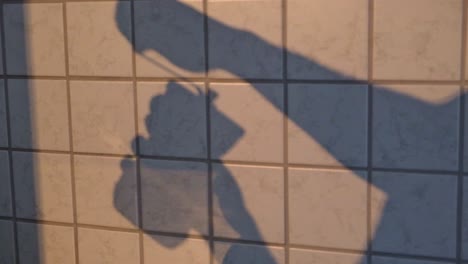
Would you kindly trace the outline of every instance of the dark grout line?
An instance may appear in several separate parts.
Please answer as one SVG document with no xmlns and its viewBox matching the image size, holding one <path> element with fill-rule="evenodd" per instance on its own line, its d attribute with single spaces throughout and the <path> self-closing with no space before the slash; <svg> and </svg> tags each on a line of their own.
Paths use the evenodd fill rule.
<svg viewBox="0 0 468 264">
<path fill-rule="evenodd" d="M 166 82 L 173 81 L 203 83 L 207 81 L 210 83 L 226 83 L 253 84 L 260 83 L 283 84 L 285 79 L 264 79 L 258 78 L 254 79 L 250 78 L 245 79 L 241 78 L 212 78 L 208 76 L 204 77 L 165 77 L 115 76 L 85 76 L 69 75 L 68 80 L 73 81 L 125 81 L 132 82 L 135 80 L 138 82 Z M 357 80 L 351 79 L 347 80 L 319 79 L 287 79 L 287 84 L 323 84 L 364 85 L 372 84 L 373 85 L 454 85 L 461 85 L 462 80 L 396 80 L 373 79 L 369 81 L 363 80 Z M 35 79 L 58 80 L 67 80 L 66 76 L 52 76 L 16 75 L 0 74 L 0 77 L 8 79 Z M 100 0 L 104 2 L 108 0 Z"/>
<path fill-rule="evenodd" d="M 389 168 L 373 167 L 372 170 L 374 172 L 378 172 L 399 173 L 412 173 L 419 174 L 436 175 L 453 176 L 457 176 L 459 172 L 453 171 L 438 170 L 420 169 L 409 169 Z"/>
<path fill-rule="evenodd" d="M 202 158 L 178 157 L 141 155 L 125 154 L 111 154 L 103 153 L 81 152 L 73 152 L 74 156 L 91 156 L 111 158 L 129 158 L 136 159 L 137 157 L 141 159 L 177 161 L 195 162 L 206 163 L 211 163 L 238 166 L 257 166 L 282 168 L 284 163 L 249 161 L 212 159 Z M 369 167 L 330 165 L 298 164 L 300 163 L 288 163 L 288 169 L 306 169 L 323 170 L 346 171 L 366 171 L 370 169 L 374 172 L 406 173 L 413 173 L 433 175 L 459 176 L 459 170 L 441 170 L 427 169 L 405 168 L 399 168 Z M 46 150 L 42 150 L 19 148 L 10 148 L 0 147 L 0 150 L 6 151 L 10 150 L 14 152 L 29 152 L 40 153 L 57 154 L 70 155 L 72 152 L 68 151 Z M 462 174 L 468 176 L 468 172 Z"/>
<path fill-rule="evenodd" d="M 78 226 L 80 229 L 84 228 L 97 230 L 101 230 L 119 232 L 130 233 L 135 234 L 139 234 L 141 233 L 141 229 L 130 228 L 118 227 L 112 227 L 99 225 L 91 224 L 80 223 Z"/>
<path fill-rule="evenodd" d="M 136 180 L 137 204 L 138 226 L 139 260 L 140 264 L 144 264 L 144 254 L 143 229 L 143 208 L 141 172 L 141 159 L 139 155 L 140 153 L 140 138 L 138 135 L 139 131 L 138 120 L 139 116 L 138 109 L 138 91 L 136 75 L 136 53 L 132 50 L 132 83 L 133 87 L 134 119 L 135 138 L 136 168 Z M 131 0 L 130 3 L 130 12 L 131 36 L 132 46 L 135 47 L 136 43 L 135 10 L 135 1 Z"/>
<path fill-rule="evenodd" d="M 375 79 L 371 81 L 370 82 L 374 85 L 460 85 L 461 81 L 462 80 L 389 80 L 379 79 Z"/>
<path fill-rule="evenodd" d="M 462 7 L 461 46 L 460 74 L 462 82 L 460 87 L 459 116 L 459 144 L 458 163 L 459 163 L 457 184 L 457 197 L 456 242 L 456 255 L 457 263 L 461 264 L 463 260 L 462 261 L 463 231 L 463 203 L 464 199 L 463 195 L 464 189 L 464 178 L 463 174 L 464 168 L 464 148 L 465 114 L 465 103 L 466 97 L 464 93 L 466 88 L 464 86 L 466 79 L 465 73 L 466 69 L 466 57 L 467 49 L 466 51 L 467 35 L 467 14 L 468 2 L 467 0 L 463 0 Z"/>
<path fill-rule="evenodd" d="M 42 76 L 36 75 L 38 76 L 28 75 L 18 75 L 4 74 L 0 74 L 1 77 L 6 79 L 10 79 L 29 80 L 39 79 L 50 80 L 66 80 L 66 77 L 64 76 Z"/>
<path fill-rule="evenodd" d="M 64 41 L 64 47 L 65 71 L 67 95 L 67 106 L 69 139 L 70 159 L 71 184 L 72 200 L 74 239 L 75 260 L 76 264 L 80 264 L 79 257 L 78 230 L 76 193 L 75 165 L 74 159 L 73 136 L 73 124 L 72 119 L 71 96 L 71 90 L 69 77 L 69 59 L 68 44 L 67 11 L 67 4 L 62 4 L 63 25 Z"/>
<path fill-rule="evenodd" d="M 400 253 L 394 253 L 377 251 L 373 251 L 372 254 L 374 256 L 380 257 L 399 258 L 404 259 L 423 260 L 437 262 L 442 262 L 446 263 L 448 262 L 452 263 L 457 260 L 454 258 L 440 257 L 432 256 L 416 255 Z"/>
<path fill-rule="evenodd" d="M 210 252 L 209 257 L 209 263 L 212 264 L 214 263 L 214 256 L 215 252 L 214 243 L 214 218 L 213 175 L 213 170 L 211 148 L 211 120 L 210 116 L 211 108 L 210 104 L 211 100 L 210 98 L 209 57 L 209 36 L 208 13 L 208 0 L 203 0 L 203 10 L 204 14 L 203 19 L 203 26 L 204 48 L 204 61 L 205 69 L 203 81 L 205 88 L 205 100 L 206 128 L 207 150 L 207 159 L 208 173 L 207 177 L 208 185 L 208 223 L 208 227 L 209 249 Z"/>
<path fill-rule="evenodd" d="M 438 257 L 433 256 L 415 255 L 399 253 L 382 252 L 378 251 L 374 251 L 372 254 L 377 257 L 397 258 L 405 260 L 411 259 L 414 260 L 421 261 L 425 260 L 433 262 L 437 262 L 448 263 L 448 262 L 452 263 L 456 260 L 454 258 Z"/>
<path fill-rule="evenodd" d="M 364 255 L 368 254 L 366 250 L 347 249 L 341 248 L 326 247 L 320 246 L 315 246 L 296 244 L 292 244 L 290 249 L 297 250 L 307 250 L 319 252 L 330 253 L 339 253 L 350 254 L 361 255 L 358 257 L 364 257 Z"/>
<path fill-rule="evenodd" d="M 2 78 L 4 85 L 5 108 L 6 112 L 7 139 L 8 145 L 6 149 L 8 153 L 8 160 L 9 168 L 8 172 L 10 177 L 10 193 L 13 227 L 13 233 L 14 253 L 15 263 L 19 263 L 19 250 L 18 233 L 17 220 L 15 195 L 15 185 L 13 163 L 13 159 L 11 147 L 12 147 L 12 136 L 10 114 L 9 89 L 8 82 L 6 78 Z M 4 9 L 4 5 L 0 5 L 0 23 L 1 21 L 0 30 L 2 49 L 1 48 L 2 57 L 2 62 L 3 70 L 6 74 L 7 70 L 6 57 L 6 41 L 5 26 Z"/>
<path fill-rule="evenodd" d="M 217 237 L 214 237 L 215 242 L 218 242 L 235 244 L 252 245 L 270 247 L 280 247 L 285 249 L 286 251 L 286 244 L 280 243 L 269 242 L 261 241 L 257 241 L 240 239 L 236 239 L 224 237 L 220 237 L 216 236 Z"/>
<path fill-rule="evenodd" d="M 282 48 L 283 84 L 283 157 L 284 189 L 284 231 L 285 253 L 285 264 L 290 264 L 290 234 L 289 221 L 290 217 L 289 202 L 289 171 L 288 167 L 289 159 L 288 153 L 289 149 L 288 144 L 288 133 L 289 109 L 288 100 L 289 96 L 288 89 L 288 44 L 287 46 L 288 34 L 287 26 L 288 18 L 288 4 L 287 0 L 281 0 L 281 12 L 282 18 L 281 22 L 282 28 L 282 42 L 283 50 Z"/>
<path fill-rule="evenodd" d="M 373 128 L 373 87 L 372 85 L 368 85 L 367 98 L 367 169 L 367 187 L 366 194 L 367 202 L 366 206 L 367 242 L 367 252 L 366 256 L 367 264 L 372 264 L 373 237 L 372 218 L 372 206 L 373 168 Z M 368 60 L 368 70 L 367 77 L 370 84 L 373 82 L 373 55 L 374 49 L 373 45 L 374 39 L 374 0 L 368 0 L 368 46 L 368 54 L 367 52 Z"/>
</svg>

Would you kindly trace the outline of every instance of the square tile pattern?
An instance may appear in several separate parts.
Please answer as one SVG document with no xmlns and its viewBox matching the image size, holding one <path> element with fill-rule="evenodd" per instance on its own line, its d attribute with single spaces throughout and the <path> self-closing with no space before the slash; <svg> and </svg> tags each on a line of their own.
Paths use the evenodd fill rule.
<svg viewBox="0 0 468 264">
<path fill-rule="evenodd" d="M 366 218 L 367 204 L 367 178 L 365 172 L 356 171 L 342 172 L 299 169 L 289 169 L 289 183 L 290 239 L 293 244 L 316 246 L 331 248 L 360 249 L 365 248 L 367 222 Z"/>
<path fill-rule="evenodd" d="M 397 79 L 404 80 L 408 79 L 441 80 L 458 80 L 460 76 L 460 64 L 462 13 L 462 1 L 456 0 L 449 0 L 445 1 L 433 0 L 428 1 L 424 0 L 398 0 L 394 1 L 376 0 L 374 4 L 374 36 L 373 40 L 374 50 L 373 62 L 374 66 L 374 77 L 380 79 Z"/>
<path fill-rule="evenodd" d="M 21 263 L 65 263 L 76 264 L 75 259 L 74 232 L 73 227 L 43 224 L 25 223 L 20 222 L 18 225 L 17 235 L 18 243 L 18 252 L 19 256 L 18 261 Z"/>
<path fill-rule="evenodd" d="M 240 1 L 198 0 L 156 1 L 116 1 L 4 3 L 0 47 L 0 72 L 5 74 L 0 87 L 0 264 L 21 263 L 139 263 L 218 264 L 241 263 L 276 264 L 365 264 L 370 258 L 364 253 L 372 242 L 372 250 L 386 255 L 371 257 L 373 264 L 468 263 L 468 132 L 468 108 L 460 98 L 461 56 L 468 53 L 462 46 L 463 0 L 374 0 L 371 9 L 367 0 L 284 0 Z M 461 168 L 465 171 L 463 189 L 460 183 Z M 459 247 L 462 260 L 456 260 Z"/>
<path fill-rule="evenodd" d="M 255 84 L 212 84 L 210 96 L 211 142 L 211 150 L 213 158 L 220 159 L 243 161 L 282 162 L 283 156 L 283 97 L 283 89 L 282 85 L 272 84 Z"/>
<path fill-rule="evenodd" d="M 374 172 L 373 177 L 373 184 L 387 194 L 388 199 L 384 202 L 373 200 L 371 204 L 372 210 L 372 217 L 376 217 L 374 212 L 379 211 L 381 221 L 372 241 L 374 249 L 381 252 L 386 252 L 439 257 L 454 258 L 456 253 L 456 218 L 457 210 L 456 206 L 457 194 L 457 178 L 450 175 L 433 175 L 391 172 Z M 402 180 L 406 184 L 401 184 Z"/>
<path fill-rule="evenodd" d="M 137 205 L 137 191 L 136 162 L 132 159 L 124 159 L 109 157 L 75 156 L 74 159 L 77 220 L 78 223 L 104 226 L 112 227 L 131 228 L 138 228 Z"/>
<path fill-rule="evenodd" d="M 347 166 L 364 167 L 367 163 L 367 93 L 368 88 L 363 85 L 306 84 L 290 84 L 289 89 L 288 100 L 289 109 L 288 132 L 288 158 L 290 163 L 318 165 Z"/>
<path fill-rule="evenodd" d="M 43 3 L 33 4 L 5 4 L 3 9 L 4 15 L 5 41 L 6 51 L 6 73 L 14 75 L 64 76 L 66 72 L 65 63 L 65 40 L 62 3 Z"/>
<path fill-rule="evenodd" d="M 367 59 L 368 47 L 368 0 L 351 0 L 347 1 L 339 0 L 288 0 L 287 5 L 287 47 L 290 52 L 288 56 L 288 77 L 292 79 L 342 80 L 347 79 L 367 79 L 368 65 Z"/>
<path fill-rule="evenodd" d="M 459 87 L 443 85 L 397 85 L 384 87 L 376 87 L 373 96 L 373 118 L 372 122 L 373 136 L 373 165 L 377 167 L 388 168 L 437 170 L 456 171 L 458 167 L 459 107 L 460 107 Z"/>
<path fill-rule="evenodd" d="M 209 75 L 213 77 L 234 78 L 259 78 L 278 79 L 282 77 L 283 66 L 282 63 L 282 51 L 281 46 L 282 42 L 281 21 L 281 0 L 255 1 L 226 1 L 208 0 L 208 26 L 209 64 L 210 70 Z"/>
<path fill-rule="evenodd" d="M 205 46 L 204 31 L 203 0 L 159 1 L 153 1 L 143 0 L 134 2 L 135 29 L 136 75 L 143 77 L 175 77 L 179 76 L 192 77 L 200 77 L 204 76 L 205 66 Z M 122 4 L 121 12 L 125 11 Z"/>
<path fill-rule="evenodd" d="M 141 137 L 138 141 L 141 154 L 146 155 L 173 157 L 180 157 L 203 158 L 207 158 L 207 142 L 206 97 L 204 91 L 204 85 L 200 83 L 188 84 L 171 82 L 167 83 L 142 82 L 138 84 L 138 123 L 139 129 L 138 133 Z"/>
<path fill-rule="evenodd" d="M 284 188 L 283 169 L 254 166 L 238 166 L 230 165 L 226 166 L 215 164 L 213 167 L 213 179 L 214 219 L 214 234 L 219 237 L 236 238 L 245 240 L 264 241 L 279 243 L 284 242 Z"/>
<path fill-rule="evenodd" d="M 78 245 L 80 262 L 85 263 L 113 263 L 117 264 L 138 263 L 140 258 L 139 254 L 140 252 L 139 247 L 138 234 L 134 233 L 119 232 L 113 231 L 79 228 L 78 233 Z"/>
<path fill-rule="evenodd" d="M 191 233 L 207 235 L 208 233 L 208 169 L 206 164 L 197 162 L 177 161 L 141 160 L 142 206 L 143 227 L 149 230 L 178 233 L 186 234 Z"/>
<path fill-rule="evenodd" d="M 8 93 L 10 105 L 10 121 L 12 146 L 18 148 L 68 151 L 70 146 L 69 139 L 69 125 L 67 99 L 67 91 L 66 82 L 62 80 L 33 80 L 20 79 L 16 80 L 8 80 Z"/>
<path fill-rule="evenodd" d="M 146 234 L 143 239 L 143 245 L 146 250 L 144 252 L 144 263 L 155 263 L 162 262 L 166 263 L 197 264 L 202 264 L 209 263 L 210 253 L 209 245 L 206 241 L 198 239 L 185 238 L 162 236 L 152 235 Z"/>
<path fill-rule="evenodd" d="M 70 155 L 66 154 L 39 153 L 27 152 L 13 152 L 12 159 L 14 186 L 16 211 L 16 215 L 21 218 L 39 220 L 62 222 L 68 223 L 73 222 L 73 207 L 72 184 Z"/>
<path fill-rule="evenodd" d="M 135 125 L 133 93 L 133 87 L 131 82 L 80 81 L 74 81 L 70 83 L 71 97 L 71 116 L 73 124 L 73 146 L 75 151 L 82 152 L 118 154 L 133 154 L 135 147 Z"/>
<path fill-rule="evenodd" d="M 118 2 L 84 2 L 66 3 L 67 18 L 68 48 L 69 69 L 71 75 L 88 76 L 118 76 L 120 77 L 132 75 L 132 48 L 130 42 L 132 33 L 131 24 L 130 2 L 126 1 Z"/>
</svg>

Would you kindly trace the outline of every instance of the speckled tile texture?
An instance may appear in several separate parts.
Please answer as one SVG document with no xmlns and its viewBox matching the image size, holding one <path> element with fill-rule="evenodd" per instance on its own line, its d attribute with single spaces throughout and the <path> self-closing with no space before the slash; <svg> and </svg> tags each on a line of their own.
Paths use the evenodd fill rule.
<svg viewBox="0 0 468 264">
<path fill-rule="evenodd" d="M 52 0 L 0 2 L 0 264 L 454 264 L 468 264 L 468 108 L 467 102 L 468 82 L 468 0 Z"/>
</svg>

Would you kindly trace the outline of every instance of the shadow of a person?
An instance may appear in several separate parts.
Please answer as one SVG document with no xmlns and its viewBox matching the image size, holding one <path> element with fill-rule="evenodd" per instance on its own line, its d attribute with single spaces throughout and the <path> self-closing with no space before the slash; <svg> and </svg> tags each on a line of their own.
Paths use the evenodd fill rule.
<svg viewBox="0 0 468 264">
<path fill-rule="evenodd" d="M 372 125 L 373 132 L 380 137 L 373 137 L 372 146 L 380 150 L 372 153 L 373 163 L 366 166 L 387 165 L 400 169 L 418 169 L 419 165 L 443 171 L 457 170 L 458 162 L 456 136 L 452 132 L 458 129 L 457 119 L 459 106 L 463 96 L 458 93 L 439 102 L 423 100 L 402 91 L 393 91 L 387 87 L 373 85 L 366 80 L 359 80 L 336 71 L 291 51 L 286 51 L 287 60 L 292 61 L 306 69 L 313 69 L 325 76 L 340 80 L 348 80 L 365 85 L 372 85 L 374 101 L 373 107 L 386 107 L 388 111 L 380 111 L 381 116 L 374 116 L 375 121 Z M 155 1 L 156 15 L 153 22 L 154 28 L 136 29 L 153 31 L 151 37 L 133 42 L 132 34 L 128 31 L 127 10 L 119 3 L 116 12 L 116 22 L 124 37 L 132 44 L 134 51 L 143 56 L 145 51 L 154 51 L 174 65 L 188 71 L 200 73 L 205 72 L 206 66 L 196 59 L 192 60 L 186 58 L 192 56 L 190 49 L 176 48 L 172 45 L 203 45 L 203 41 L 193 28 L 193 21 L 206 19 L 210 33 L 215 32 L 217 39 L 228 40 L 232 39 L 243 40 L 238 43 L 225 43 L 218 48 L 217 52 L 224 55 L 222 59 L 209 61 L 208 71 L 221 69 L 247 82 L 278 110 L 285 114 L 281 102 L 270 100 L 265 91 L 259 88 L 245 65 L 259 63 L 265 66 L 269 61 L 259 62 L 252 54 L 258 51 L 267 54 L 282 54 L 284 47 L 276 46 L 250 32 L 231 27 L 202 13 L 178 0 Z M 427 232 L 427 226 L 414 224 L 422 218 L 403 199 L 400 192 L 408 192 L 403 188 L 396 188 L 397 184 L 381 179 L 372 182 L 372 186 L 386 194 L 387 200 L 382 209 L 380 221 L 375 229 L 370 242 L 380 245 L 372 250 L 400 250 L 394 241 L 409 241 L 403 231 L 395 232 L 396 221 L 393 208 L 400 207 L 407 212 L 406 218 L 419 233 Z M 335 147 L 328 136 L 336 129 L 331 122 L 319 126 L 310 118 L 305 118 L 294 115 L 288 115 L 289 120 L 316 142 L 344 167 L 353 170 L 353 165 L 348 163 L 349 157 L 343 153 L 343 149 Z M 246 217 L 250 223 L 249 231 L 260 237 L 255 224 L 243 206 L 230 211 L 228 202 L 224 202 L 223 209 L 227 219 L 242 236 L 241 228 L 236 226 L 238 217 Z M 437 256 L 448 256 L 455 252 L 455 239 L 451 239 L 449 243 L 445 243 L 443 247 L 436 245 L 434 241 L 423 241 L 424 247 L 432 249 Z M 436 232 L 444 240 L 454 237 L 453 232 L 446 232 L 447 228 L 455 228 L 455 224 L 430 228 L 432 233 Z M 167 29 L 163 19 L 175 20 L 173 16 L 189 18 L 174 21 L 176 30 Z M 430 194 L 438 196 L 430 199 L 441 199 L 445 195 L 432 188 L 430 192 L 422 193 L 421 197 L 429 198 Z M 238 127 L 226 134 L 228 141 L 240 136 Z M 408 251 L 400 252 L 409 254 L 414 253 L 418 254 L 423 252 L 420 246 L 408 247 Z M 400 157 L 395 158 L 388 154 L 398 148 L 402 149 Z M 413 150 L 406 140 L 415 141 L 422 149 Z M 446 188 L 451 189 L 456 181 L 443 179 Z M 444 213 L 444 217 L 448 217 L 455 209 L 451 208 Z M 242 200 L 242 195 L 237 188 L 236 199 Z M 398 121 L 402 119 L 412 120 L 401 125 Z M 406 159 L 410 157 L 418 164 L 409 163 Z M 270 257 L 266 257 L 270 260 L 264 263 L 277 263 Z M 362 256 L 361 263 L 366 263 L 366 256 Z M 296 97 L 301 97 L 301 91 L 297 90 Z M 444 197 L 445 201 L 450 199 L 457 200 L 453 197 Z M 424 134 L 415 136 L 414 130 Z M 230 174 L 226 173 L 230 179 L 235 183 Z M 387 125 L 392 123 L 397 124 L 392 127 Z M 180 32 L 174 37 L 174 31 Z M 325 115 L 329 113 L 316 113 Z M 430 217 L 442 217 L 439 215 Z"/>
<path fill-rule="evenodd" d="M 177 161 L 160 161 L 144 159 L 140 163 L 141 173 L 142 195 L 143 229 L 177 234 L 187 237 L 193 233 L 207 235 L 208 217 L 207 199 L 209 195 L 207 186 L 209 179 L 206 167 L 197 162 Z M 175 133 L 169 138 L 160 132 L 164 130 L 169 131 L 190 131 L 194 121 L 198 122 L 194 116 L 200 105 L 205 105 L 206 96 L 200 89 L 196 95 L 176 82 L 168 82 L 165 94 L 152 97 L 150 105 L 150 111 L 145 119 L 146 127 L 149 133 L 149 138 L 140 136 L 133 140 L 134 146 L 138 142 L 140 146 L 147 144 L 162 146 L 164 139 L 173 145 L 179 142 L 186 142 L 187 138 L 180 138 L 185 135 Z M 240 239 L 254 238 L 261 241 L 262 236 L 244 203 L 243 197 L 236 180 L 225 166 L 219 164 L 213 172 L 212 182 L 213 190 L 213 199 L 216 199 L 222 214 L 222 218 L 237 232 Z M 114 207 L 136 226 L 140 225 L 133 213 L 127 186 L 134 181 L 134 172 L 130 171 L 132 167 L 130 159 L 124 159 L 121 163 L 122 174 L 115 187 L 114 196 Z M 218 263 L 239 263 L 239 256 L 245 260 L 246 256 L 256 263 L 276 263 L 266 248 L 262 250 L 255 251 L 254 256 L 247 256 L 251 253 L 248 248 L 233 245 Z M 223 143 L 224 151 L 228 151 L 244 134 L 244 130 L 222 113 L 210 101 L 210 115 L 218 120 L 223 127 L 229 128 L 229 136 L 225 137 Z M 154 240 L 168 248 L 175 248 L 185 240 L 181 239 L 173 240 L 163 239 L 158 236 L 151 236 Z M 183 106 L 184 102 L 180 98 L 189 99 L 190 103 Z M 210 100 L 215 100 L 216 95 L 212 94 Z"/>
</svg>

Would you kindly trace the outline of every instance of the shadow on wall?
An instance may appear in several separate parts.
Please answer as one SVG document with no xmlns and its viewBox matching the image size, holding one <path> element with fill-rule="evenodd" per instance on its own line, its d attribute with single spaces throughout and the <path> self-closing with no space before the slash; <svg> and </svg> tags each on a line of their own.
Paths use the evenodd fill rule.
<svg viewBox="0 0 468 264">
<path fill-rule="evenodd" d="M 452 94 L 435 89 L 423 99 L 418 99 L 418 88 L 407 89 L 403 86 L 393 90 L 382 87 L 373 86 L 374 109 L 367 109 L 368 102 L 360 99 L 327 107 L 321 100 L 322 96 L 330 96 L 331 87 L 324 90 L 292 85 L 288 88 L 289 100 L 294 100 L 294 106 L 290 106 L 289 113 L 284 112 L 283 101 L 273 99 L 268 89 L 253 81 L 251 65 L 258 64 L 256 53 L 266 54 L 261 70 L 265 76 L 281 72 L 281 56 L 284 48 L 275 46 L 249 32 L 230 27 L 207 16 L 209 32 L 214 32 L 217 39 L 227 41 L 216 47 L 216 53 L 224 55 L 216 59 L 210 60 L 209 71 L 222 70 L 242 79 L 250 85 L 280 112 L 288 117 L 290 124 L 314 141 L 341 165 L 352 171 L 357 167 L 366 167 L 367 161 L 356 161 L 354 146 L 341 145 L 332 139 L 340 127 L 332 121 L 336 112 L 345 109 L 353 109 L 378 113 L 373 119 L 373 148 L 379 151 L 372 154 L 373 166 L 411 169 L 422 164 L 434 170 L 447 171 L 457 168 L 457 135 L 452 136 L 458 129 L 458 111 L 461 98 L 457 89 L 446 87 Z M 115 189 L 114 198 L 115 207 L 138 227 L 142 225 L 145 230 L 159 230 L 170 234 L 193 230 L 202 235 L 208 235 L 208 212 L 206 207 L 208 196 L 208 177 L 204 185 L 193 178 L 206 177 L 208 168 L 198 163 L 184 162 L 183 166 L 170 161 L 143 160 L 141 166 L 142 192 L 146 200 L 142 201 L 142 211 L 145 216 L 141 224 L 128 212 L 129 204 L 124 200 L 126 183 L 133 181 L 134 174 L 125 170 L 130 167 L 127 160 L 122 160 L 122 176 Z M 453 238 L 456 232 L 455 223 L 446 225 L 456 210 L 456 177 L 424 178 L 419 173 L 405 179 L 405 185 L 399 179 L 407 176 L 404 172 L 396 173 L 374 172 L 372 191 L 383 193 L 387 201 L 373 212 L 373 221 L 377 222 L 372 231 L 373 250 L 384 252 L 394 252 L 399 250 L 398 243 L 405 243 L 405 234 L 397 232 L 398 217 L 394 211 L 399 211 L 417 234 L 428 232 L 437 233 L 437 237 Z M 134 42 L 128 28 L 128 15 L 123 2 L 119 2 L 116 12 L 117 25 L 136 52 L 145 56 L 143 52 L 154 51 L 174 65 L 189 72 L 203 73 L 206 69 L 202 59 L 193 58 L 192 49 L 184 49 L 183 45 L 198 45 L 203 47 L 203 38 L 191 31 L 193 25 L 189 21 L 205 19 L 205 15 L 184 3 L 175 0 L 154 2 L 154 28 L 140 27 L 136 30 L 148 30 L 147 37 L 141 42 Z M 185 143 L 198 138 L 186 138 L 191 133 L 174 133 L 174 131 L 191 131 L 200 120 L 191 117 L 198 111 L 190 106 L 204 105 L 207 96 L 198 87 L 195 93 L 176 82 L 170 82 L 164 94 L 154 97 L 150 104 L 150 112 L 146 119 L 148 138 L 138 137 L 132 144 L 142 146 L 144 142 L 157 147 L 168 148 L 167 143 L 183 149 Z M 221 164 L 214 164 L 213 172 L 214 203 L 218 203 L 220 215 L 242 241 L 265 241 L 251 214 L 247 209 L 238 183 L 229 168 Z M 219 159 L 233 147 L 245 133 L 243 128 L 217 109 L 212 101 L 216 100 L 213 94 L 209 103 L 211 119 L 217 121 L 217 128 L 222 136 L 222 150 L 218 150 L 212 158 Z M 231 246 L 225 255 L 217 259 L 218 263 L 282 263 L 281 259 L 265 247 L 259 247 L 252 251 L 248 247 Z M 325 76 L 343 80 L 354 79 L 287 50 L 287 59 L 307 69 L 313 69 Z M 456 247 L 455 241 L 440 246 L 437 241 L 418 241 L 420 248 L 414 247 L 408 241 L 408 252 L 425 254 L 422 250 L 430 249 L 435 256 L 454 256 Z M 453 203 L 453 207 L 437 215 L 428 215 L 426 211 L 417 211 L 415 202 L 406 203 L 404 195 L 415 190 L 420 203 Z M 167 248 L 176 248 L 190 235 L 174 240 L 154 235 L 153 239 Z M 297 243 L 324 238 L 312 238 L 315 234 L 305 230 L 299 231 Z M 367 93 L 369 82 L 355 79 L 357 91 Z M 368 122 L 362 116 L 349 113 L 346 125 L 355 122 Z M 307 149 L 300 150 L 305 161 L 317 154 L 312 147 L 309 153 Z M 178 28 L 177 35 L 164 23 L 164 19 L 172 19 Z M 313 215 L 310 221 L 310 230 L 317 230 L 314 226 L 322 215 Z M 290 179 L 291 183 L 308 187 L 307 180 L 314 176 L 307 175 L 305 182 L 294 182 L 299 176 Z M 368 181 L 366 173 L 354 173 L 364 183 Z M 426 218 L 433 218 L 439 226 L 424 223 Z M 184 104 L 189 107 L 179 108 L 180 98 L 185 98 Z M 441 189 L 454 191 L 446 198 Z M 348 92 L 340 90 L 331 95 L 338 96 L 342 91 L 346 97 Z M 419 136 L 413 134 L 414 130 L 424 132 Z M 228 42 L 233 39 L 243 40 L 235 43 Z M 348 133 L 367 133 L 364 131 L 353 131 Z M 292 230 L 295 223 L 293 218 L 290 223 Z M 361 263 L 366 263 L 366 257 L 362 257 Z M 416 145 L 425 148 L 415 150 Z M 365 248 L 368 241 L 362 241 Z M 310 200 L 311 205 L 318 202 Z M 215 229 L 217 223 L 215 210 Z M 299 113 L 313 114 L 305 116 Z M 419 156 L 422 151 L 426 156 Z M 189 18 L 176 20 L 181 17 Z"/>
<path fill-rule="evenodd" d="M 36 176 L 39 172 L 36 156 L 32 153 L 17 151 L 12 151 L 13 148 L 26 149 L 37 146 L 33 132 L 37 127 L 34 121 L 36 113 L 33 108 L 34 95 L 31 88 L 33 84 L 27 80 L 15 79 L 8 79 L 4 77 L 0 82 L 0 148 L 0 178 L 2 183 L 0 187 L 0 243 L 0 263 L 33 263 L 37 261 L 43 261 L 43 231 L 36 224 L 29 222 L 20 222 L 19 219 L 42 219 L 46 213 L 38 206 L 41 202 L 41 197 L 38 191 L 39 182 Z M 30 48 L 25 28 L 29 21 L 28 13 L 21 7 L 6 7 L 2 2 L 0 12 L 2 32 L 1 39 L 0 73 L 4 74 L 17 75 L 26 75 L 31 74 L 29 66 L 31 65 Z M 6 42 L 5 37 L 9 30 L 16 32 L 10 42 Z M 5 26 L 7 18 L 14 24 L 12 28 Z M 15 16 L 6 16 L 11 12 Z M 13 167 L 21 168 L 15 171 Z M 8 221 L 3 220 L 4 215 Z M 6 67 L 8 61 L 9 68 Z"/>
<path fill-rule="evenodd" d="M 143 219 L 143 227 L 148 230 L 162 230 L 168 233 L 187 234 L 186 239 L 190 233 L 208 235 L 208 169 L 205 163 L 191 162 L 152 160 L 145 159 L 141 163 L 141 168 Z M 146 127 L 149 132 L 149 138 L 141 137 L 135 140 L 141 145 L 149 144 L 161 147 L 174 147 L 165 144 L 176 144 L 187 141 L 186 134 L 175 132 L 180 129 L 184 132 L 193 130 L 202 120 L 193 119 L 193 114 L 198 111 L 200 105 L 205 105 L 206 94 L 199 89 L 196 95 L 186 88 L 175 82 L 170 82 L 165 93 L 155 97 L 151 101 L 149 114 L 146 118 Z M 213 189 L 223 216 L 242 239 L 262 240 L 262 236 L 256 227 L 255 222 L 244 205 L 242 194 L 235 180 L 228 169 L 221 164 L 213 167 Z M 139 226 L 134 216 L 132 200 L 127 201 L 122 200 L 132 196 L 125 193 L 134 181 L 133 161 L 124 159 L 121 164 L 123 173 L 115 189 L 114 203 L 118 210 L 137 226 Z M 229 131 L 223 139 L 224 150 L 228 151 L 244 133 L 242 128 L 220 112 L 211 103 L 210 108 L 212 118 Z M 260 248 L 253 253 L 241 246 L 233 246 L 224 257 L 224 263 L 238 263 L 246 255 L 255 255 L 255 258 L 268 263 L 276 263 L 266 248 Z M 154 235 L 153 238 L 166 247 L 174 248 L 183 243 L 183 239 L 172 239 Z M 180 98 L 185 98 L 185 107 L 180 107 Z M 198 135 L 194 132 L 189 140 L 197 140 Z M 214 101 L 215 95 L 211 93 L 210 97 Z M 169 136 L 165 131 L 171 131 Z"/>
</svg>

